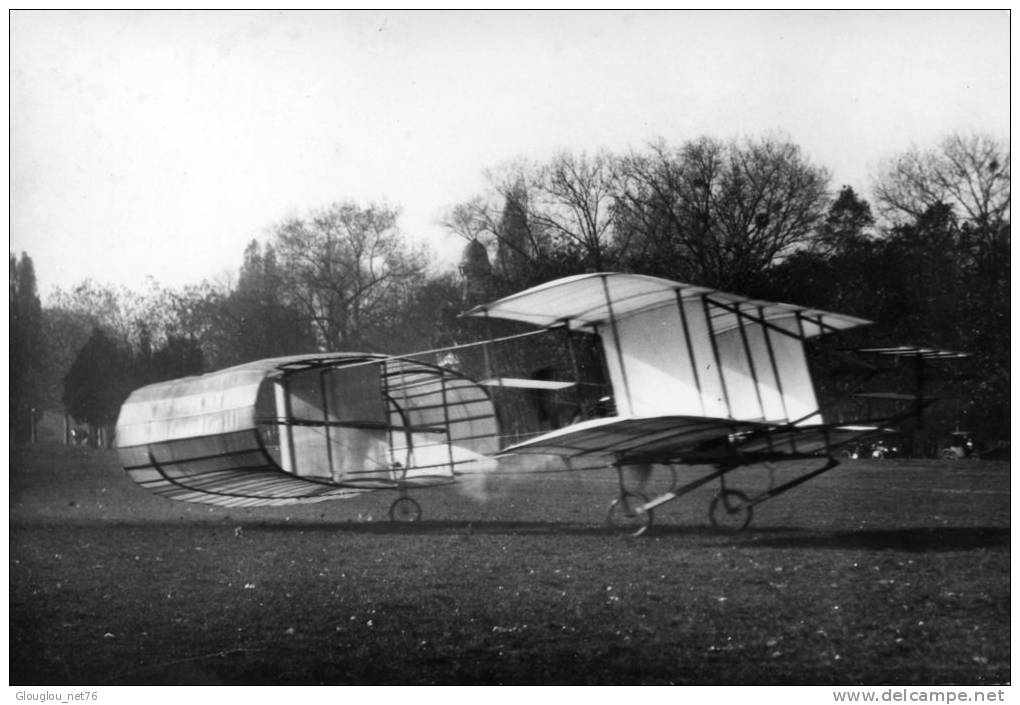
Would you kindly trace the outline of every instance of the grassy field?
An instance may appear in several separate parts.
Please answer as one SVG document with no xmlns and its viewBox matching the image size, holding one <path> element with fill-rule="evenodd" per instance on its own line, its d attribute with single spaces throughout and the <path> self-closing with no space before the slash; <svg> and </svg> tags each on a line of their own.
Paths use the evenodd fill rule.
<svg viewBox="0 0 1020 705">
<path fill-rule="evenodd" d="M 134 486 L 119 468 L 114 453 L 50 445 L 12 451 L 10 489 L 10 678 L 12 684 L 415 684 L 802 683 L 825 684 L 996 684 L 1010 681 L 1009 464 L 984 462 L 848 461 L 828 474 L 757 508 L 754 522 L 744 534 L 720 535 L 708 529 L 707 506 L 716 488 L 706 488 L 658 510 L 651 535 L 634 539 L 606 529 L 602 522 L 617 481 L 610 471 L 490 477 L 485 484 L 416 493 L 425 513 L 418 524 L 393 524 L 383 519 L 393 494 L 375 493 L 349 500 L 287 509 L 227 510 L 164 501 Z M 735 486 L 762 490 L 771 478 L 761 468 L 745 471 Z"/>
</svg>

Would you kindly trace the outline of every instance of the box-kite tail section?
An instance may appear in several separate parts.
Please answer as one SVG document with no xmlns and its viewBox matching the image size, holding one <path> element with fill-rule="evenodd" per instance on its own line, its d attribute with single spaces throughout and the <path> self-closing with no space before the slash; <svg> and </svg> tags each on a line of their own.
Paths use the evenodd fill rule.
<svg viewBox="0 0 1020 705">
<path fill-rule="evenodd" d="M 408 359 L 349 353 L 284 357 L 247 363 L 213 373 L 150 385 L 134 391 L 123 405 L 117 425 L 117 449 L 128 474 L 141 486 L 171 499 L 225 506 L 278 506 L 343 498 L 378 489 L 402 490 L 452 483 L 457 475 L 489 467 L 487 456 L 497 452 L 498 427 L 489 391 L 452 370 Z"/>
</svg>

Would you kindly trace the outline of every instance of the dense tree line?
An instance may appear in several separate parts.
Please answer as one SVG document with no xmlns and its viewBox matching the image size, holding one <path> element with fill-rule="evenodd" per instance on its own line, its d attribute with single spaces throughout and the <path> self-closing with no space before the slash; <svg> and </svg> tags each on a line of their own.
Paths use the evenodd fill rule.
<svg viewBox="0 0 1020 705">
<path fill-rule="evenodd" d="M 488 243 L 497 253 L 497 277 L 518 281 L 523 275 L 538 282 L 559 274 L 583 271 L 635 271 L 737 291 L 781 258 L 812 241 L 828 201 L 828 171 L 809 162 L 794 144 L 779 138 L 728 142 L 704 137 L 675 147 L 659 142 L 642 151 L 616 155 L 603 151 L 592 155 L 561 154 L 544 164 L 513 163 L 489 173 L 490 192 L 452 208 L 445 222 L 451 230 Z"/>
<path fill-rule="evenodd" d="M 87 281 L 40 306 L 31 259 L 11 257 L 11 420 L 16 439 L 25 439 L 31 408 L 66 408 L 82 422 L 110 425 L 122 398 L 135 386 L 265 357 L 328 350 L 359 350 L 395 353 L 460 343 L 484 333 L 455 315 L 472 304 L 560 276 L 593 271 L 627 271 L 656 275 L 758 297 L 795 302 L 873 319 L 877 325 L 847 336 L 840 345 L 913 343 L 975 352 L 961 369 L 968 376 L 959 399 L 934 416 L 932 435 L 961 420 L 989 439 L 1008 437 L 1009 338 L 1010 162 L 1008 148 L 985 136 L 954 135 L 927 150 L 913 149 L 888 162 L 875 176 L 872 204 L 849 186 L 833 192 L 829 174 L 783 137 L 725 141 L 704 137 L 673 146 L 661 141 L 629 153 L 560 154 L 543 163 L 513 162 L 487 172 L 487 190 L 449 209 L 443 223 L 468 244 L 461 272 L 438 271 L 425 252 L 410 245 L 398 228 L 399 211 L 387 205 L 339 202 L 273 226 L 264 242 L 253 240 L 241 254 L 236 279 L 171 290 L 153 284 L 141 295 Z M 822 371 L 819 391 L 838 395 L 842 382 Z M 821 348 L 813 353 L 822 370 L 837 367 Z M 906 386 L 906 371 L 893 384 Z"/>
</svg>

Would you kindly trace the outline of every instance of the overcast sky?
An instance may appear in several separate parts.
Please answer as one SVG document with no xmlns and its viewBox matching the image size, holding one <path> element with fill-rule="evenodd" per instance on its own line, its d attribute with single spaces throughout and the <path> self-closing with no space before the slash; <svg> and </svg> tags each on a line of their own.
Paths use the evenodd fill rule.
<svg viewBox="0 0 1020 705">
<path fill-rule="evenodd" d="M 674 144 L 703 135 L 727 139 L 781 132 L 801 146 L 808 158 L 832 171 L 834 188 L 846 182 L 868 197 L 869 176 L 879 162 L 915 145 L 928 146 L 952 130 L 978 131 L 1009 139 L 1009 16 L 1007 12 L 672 12 L 464 13 L 14 12 L 10 16 L 11 250 L 32 256 L 44 299 L 55 287 L 68 288 L 85 278 L 139 288 L 148 275 L 173 288 L 238 269 L 245 244 L 282 220 L 340 200 L 385 201 L 402 209 L 401 230 L 429 243 L 448 261 L 463 245 L 437 225 L 442 212 L 484 190 L 483 170 L 519 156 L 544 161 L 559 151 L 627 150 L 661 137 Z"/>
</svg>

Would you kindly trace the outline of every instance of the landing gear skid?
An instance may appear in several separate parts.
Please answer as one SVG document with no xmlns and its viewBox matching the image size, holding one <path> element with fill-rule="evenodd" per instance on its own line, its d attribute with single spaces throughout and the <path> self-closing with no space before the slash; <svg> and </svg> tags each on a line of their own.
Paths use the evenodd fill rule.
<svg viewBox="0 0 1020 705">
<path fill-rule="evenodd" d="M 645 533 L 651 526 L 653 519 L 653 510 L 642 508 L 648 501 L 647 497 L 640 493 L 625 491 L 610 505 L 607 517 L 607 523 L 611 526 L 625 531 L 634 536 L 639 536 Z"/>
<path fill-rule="evenodd" d="M 389 517 L 391 521 L 398 522 L 415 522 L 420 520 L 422 512 L 421 508 L 418 502 L 410 497 L 406 496 L 402 496 L 395 500 L 390 507 L 389 512 Z"/>
<path fill-rule="evenodd" d="M 619 496 L 611 503 L 607 516 L 607 525 L 614 528 L 625 532 L 633 536 L 640 536 L 647 532 L 653 523 L 653 512 L 648 505 L 648 497 L 642 492 L 628 489 L 625 479 L 625 465 L 618 462 L 615 466 L 617 473 L 619 485 Z M 643 464 L 629 465 L 631 473 L 637 479 L 637 488 L 643 491 L 652 471 L 651 465 Z"/>
<path fill-rule="evenodd" d="M 629 530 L 632 536 L 644 535 L 652 525 L 654 508 L 685 495 L 714 480 L 719 480 L 721 488 L 709 505 L 709 518 L 713 528 L 721 532 L 734 533 L 744 530 L 752 520 L 754 506 L 788 491 L 838 466 L 839 462 L 829 455 L 824 465 L 776 486 L 775 469 L 770 462 L 761 459 L 769 472 L 769 488 L 751 498 L 742 491 L 726 488 L 725 476 L 737 467 L 750 464 L 747 457 L 740 458 L 741 462 L 718 464 L 712 472 L 678 487 L 676 472 L 672 467 L 673 481 L 670 490 L 649 501 L 644 494 L 628 490 L 623 482 L 623 462 L 616 464 L 620 485 L 620 494 L 609 508 L 608 523 L 613 526 Z M 651 467 L 644 463 L 649 472 Z M 647 472 L 642 476 L 647 479 Z"/>
</svg>

